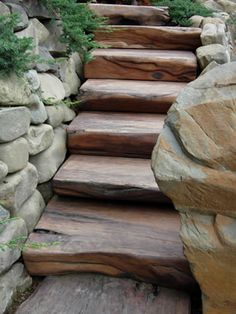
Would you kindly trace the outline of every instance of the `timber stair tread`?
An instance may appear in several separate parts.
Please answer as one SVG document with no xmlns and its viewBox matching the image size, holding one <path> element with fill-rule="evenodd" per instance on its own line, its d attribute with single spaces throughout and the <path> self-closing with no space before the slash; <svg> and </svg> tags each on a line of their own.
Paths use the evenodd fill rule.
<svg viewBox="0 0 236 314">
<path fill-rule="evenodd" d="M 179 215 L 170 207 L 131 203 L 113 202 L 55 197 L 48 205 L 33 233 L 30 236 L 29 241 L 40 243 L 55 243 L 55 245 L 43 247 L 39 249 L 28 249 L 23 254 L 26 267 L 31 275 L 64 274 L 70 272 L 86 272 L 101 273 L 113 276 L 124 276 L 144 281 L 181 289 L 192 289 L 195 284 L 186 259 L 183 253 L 183 246 L 179 236 L 180 222 Z"/>
<path fill-rule="evenodd" d="M 48 277 L 39 285 L 34 293 L 28 300 L 24 302 L 16 312 L 16 314 L 40 314 L 44 313 L 57 314 L 76 314 L 80 313 L 87 314 L 125 314 L 129 313 L 140 314 L 191 314 L 191 304 L 189 295 L 187 293 L 165 288 L 155 286 L 127 279 L 111 278 L 106 276 L 91 274 L 72 274 L 74 275 L 56 276 Z"/>
<path fill-rule="evenodd" d="M 141 80 L 127 80 L 105 79 L 89 79 L 81 86 L 78 98 L 80 102 L 79 110 L 87 110 L 119 112 L 160 113 L 166 113 L 176 98 L 181 89 L 186 85 L 186 83 L 178 82 L 143 81 Z"/>
<path fill-rule="evenodd" d="M 116 156 L 147 158 L 150 157 L 155 144 L 164 124 L 165 115 L 159 114 L 116 113 L 110 112 L 80 112 L 67 129 L 68 137 L 68 146 L 70 153 Z"/>
<path fill-rule="evenodd" d="M 195 54 L 190 51 L 167 50 L 119 49 L 96 49 L 92 52 L 93 60 L 85 65 L 85 78 L 90 79 L 115 79 L 163 81 L 169 81 L 188 82 L 193 80 L 196 78 L 197 66 L 197 60 Z"/>
<path fill-rule="evenodd" d="M 126 24 L 147 25 L 164 25 L 170 20 L 168 7 L 144 6 L 140 7 L 140 6 L 130 5 L 96 4 L 89 4 L 91 10 L 95 12 L 96 15 L 105 17 L 108 19 L 108 23 L 113 25 L 118 24 Z"/>
<path fill-rule="evenodd" d="M 202 33 L 200 28 L 183 27 L 151 26 L 121 25 L 119 26 L 114 25 L 110 27 L 111 31 L 109 32 L 106 30 L 102 31 L 100 30 L 95 33 L 95 40 L 104 46 L 109 46 L 109 48 L 136 49 L 146 49 L 169 50 L 186 50 L 195 51 L 201 44 L 200 34 Z"/>
<path fill-rule="evenodd" d="M 58 171 L 53 180 L 54 191 L 60 195 L 68 195 L 89 198 L 93 198 L 117 200 L 135 200 L 151 202 L 169 202 L 169 200 L 159 189 L 155 181 L 150 164 L 150 159 L 132 158 L 85 155 L 71 155 Z"/>
</svg>

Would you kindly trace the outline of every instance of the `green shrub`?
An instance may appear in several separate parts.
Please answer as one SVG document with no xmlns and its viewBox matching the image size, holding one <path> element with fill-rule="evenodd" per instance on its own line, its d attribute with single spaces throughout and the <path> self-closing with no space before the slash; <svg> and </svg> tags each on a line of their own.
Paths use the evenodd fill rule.
<svg viewBox="0 0 236 314">
<path fill-rule="evenodd" d="M 20 75 L 29 69 L 33 62 L 35 62 L 37 57 L 32 54 L 33 44 L 32 38 L 19 38 L 15 35 L 13 31 L 19 20 L 18 16 L 14 14 L 0 16 L 0 77 L 5 76 L 14 73 Z"/>
<path fill-rule="evenodd" d="M 189 20 L 190 17 L 194 15 L 199 15 L 204 17 L 211 16 L 212 16 L 212 11 L 206 8 L 202 5 L 199 3 L 195 2 L 191 0 L 152 0 L 153 4 L 160 6 L 168 6 L 169 8 L 171 23 L 182 26 L 191 26 L 191 22 Z"/>
<path fill-rule="evenodd" d="M 94 40 L 94 35 L 91 33 L 100 28 L 104 28 L 106 24 L 106 19 L 101 17 L 97 17 L 89 8 L 87 4 L 82 4 L 76 3 L 76 0 L 44 0 L 45 3 L 50 11 L 61 18 L 63 30 L 63 34 L 61 38 L 61 41 L 66 44 L 68 49 L 68 53 L 76 51 L 80 53 L 84 58 L 85 62 L 89 61 L 91 57 L 89 50 L 100 47 Z"/>
</svg>

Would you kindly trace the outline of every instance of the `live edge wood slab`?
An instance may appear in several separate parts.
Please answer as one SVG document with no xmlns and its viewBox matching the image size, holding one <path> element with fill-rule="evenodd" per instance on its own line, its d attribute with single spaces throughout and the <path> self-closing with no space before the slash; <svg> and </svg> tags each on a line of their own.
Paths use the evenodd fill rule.
<svg viewBox="0 0 236 314">
<path fill-rule="evenodd" d="M 196 56 L 192 52 L 188 51 L 160 50 L 122 49 L 98 49 L 91 52 L 94 59 L 85 65 L 85 78 L 90 79 L 114 79 L 147 80 L 186 82 L 190 82 L 196 78 L 197 64 Z"/>
<path fill-rule="evenodd" d="M 16 312 L 16 314 L 43 314 L 47 313 L 54 314 L 143 314 L 190 314 L 191 310 L 190 298 L 186 293 L 155 286 L 127 279 L 111 278 L 102 275 L 86 274 L 81 274 L 77 275 L 73 274 L 64 276 L 48 277 L 43 281 L 32 296 L 28 300 L 24 302 Z"/>
<path fill-rule="evenodd" d="M 78 115 L 69 126 L 67 130 L 68 138 L 68 146 L 70 153 L 101 155 L 105 156 L 116 156 L 150 158 L 155 144 L 164 124 L 165 115 L 151 114 L 124 113 L 100 112 L 81 112 Z"/>
<path fill-rule="evenodd" d="M 160 191 L 156 183 L 151 169 L 150 160 L 148 159 L 100 156 L 81 155 L 71 155 L 59 170 L 53 180 L 54 191 L 60 195 L 68 195 L 89 198 L 120 200 L 130 200 L 152 202 L 170 202 L 168 198 Z"/>
<path fill-rule="evenodd" d="M 186 259 L 183 253 L 182 243 L 179 237 L 180 222 L 178 213 L 170 207 L 135 204 L 102 202 L 97 200 L 87 200 L 68 198 L 54 198 L 48 205 L 33 233 L 29 237 L 28 241 L 53 244 L 39 249 L 27 249 L 23 254 L 25 265 L 31 275 L 46 275 L 64 274 L 72 272 L 87 272 L 100 273 L 113 276 L 134 278 L 141 281 L 149 282 L 168 287 L 173 287 L 177 289 L 192 289 L 195 285 Z"/>
<path fill-rule="evenodd" d="M 81 86 L 78 98 L 80 102 L 79 110 L 84 110 L 111 111 L 149 113 L 166 113 L 176 98 L 181 89 L 185 87 L 187 83 L 175 82 L 143 81 L 139 80 L 126 80 L 104 79 L 89 79 Z"/>
<path fill-rule="evenodd" d="M 151 25 L 165 25 L 169 20 L 168 7 L 162 7 L 142 6 L 140 11 L 140 6 L 130 5 L 121 5 L 99 4 L 89 4 L 91 10 L 95 12 L 98 16 L 102 16 L 108 18 L 108 24 L 122 24 Z"/>
<path fill-rule="evenodd" d="M 137 49 L 176 50 L 187 50 L 194 51 L 201 46 L 201 39 L 200 41 L 201 29 L 199 28 L 174 27 L 146 26 L 124 25 L 120 26 L 110 26 L 110 32 L 106 31 L 99 31 L 95 33 L 95 40 L 99 42 L 101 45 L 108 46 L 111 48 L 133 48 Z"/>
</svg>

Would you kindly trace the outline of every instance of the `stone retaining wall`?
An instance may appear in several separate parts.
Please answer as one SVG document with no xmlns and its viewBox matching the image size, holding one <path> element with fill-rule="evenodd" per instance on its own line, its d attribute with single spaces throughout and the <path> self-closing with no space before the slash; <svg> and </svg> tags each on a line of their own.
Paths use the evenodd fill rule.
<svg viewBox="0 0 236 314">
<path fill-rule="evenodd" d="M 15 12 L 20 15 L 21 21 L 15 30 L 16 35 L 20 37 L 33 37 L 35 53 L 51 61 L 33 65 L 31 70 L 22 77 L 14 75 L 0 79 L 0 222 L 10 217 L 17 217 L 19 218 L 0 225 L 0 243 L 8 242 L 20 237 L 27 237 L 37 223 L 47 202 L 52 197 L 51 181 L 50 181 L 66 157 L 66 135 L 65 124 L 71 121 L 75 115 L 74 111 L 70 109 L 62 101 L 78 93 L 83 70 L 80 56 L 75 53 L 69 57 L 65 57 L 66 47 L 60 43 L 59 38 L 61 31 L 60 21 L 51 22 L 48 12 L 36 1 L 9 1 L 0 2 L 0 14 Z M 3 313 L 10 304 L 16 291 L 27 288 L 31 283 L 31 279 L 26 273 L 22 264 L 17 262 L 21 254 L 20 250 L 7 248 L 0 252 L 0 313 Z"/>
</svg>

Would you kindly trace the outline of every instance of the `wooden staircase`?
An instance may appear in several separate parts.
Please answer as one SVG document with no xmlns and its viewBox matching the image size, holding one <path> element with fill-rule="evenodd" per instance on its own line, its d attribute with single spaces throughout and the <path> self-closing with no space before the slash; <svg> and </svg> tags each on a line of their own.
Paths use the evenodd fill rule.
<svg viewBox="0 0 236 314">
<path fill-rule="evenodd" d="M 85 66 L 85 77 L 87 81 L 82 85 L 79 97 L 81 101 L 80 112 L 68 128 L 68 145 L 70 156 L 53 179 L 54 190 L 57 195 L 49 204 L 34 231 L 30 236 L 30 241 L 41 243 L 57 243 L 38 249 L 30 249 L 24 252 L 24 261 L 31 275 L 59 275 L 74 272 L 84 272 L 99 273 L 111 276 L 127 277 L 171 288 L 191 291 L 195 286 L 183 249 L 179 234 L 180 223 L 178 213 L 174 210 L 170 200 L 161 193 L 154 179 L 150 166 L 151 153 L 164 124 L 165 114 L 181 89 L 190 81 L 195 79 L 197 71 L 197 64 L 194 51 L 200 44 L 200 30 L 192 28 L 176 28 L 160 26 L 166 18 L 166 9 L 137 7 L 132 13 L 129 5 L 126 11 L 123 6 L 91 5 L 92 9 L 101 14 L 109 16 L 111 23 L 130 19 L 140 25 L 111 26 L 114 31 L 110 33 L 100 32 L 96 33 L 96 39 L 110 47 L 105 49 L 98 49 L 93 52 L 95 59 Z M 190 314 L 189 302 L 179 310 L 175 302 L 172 311 L 167 312 L 163 310 L 157 313 L 170 314 Z M 186 296 L 180 294 L 184 300 Z"/>
</svg>

